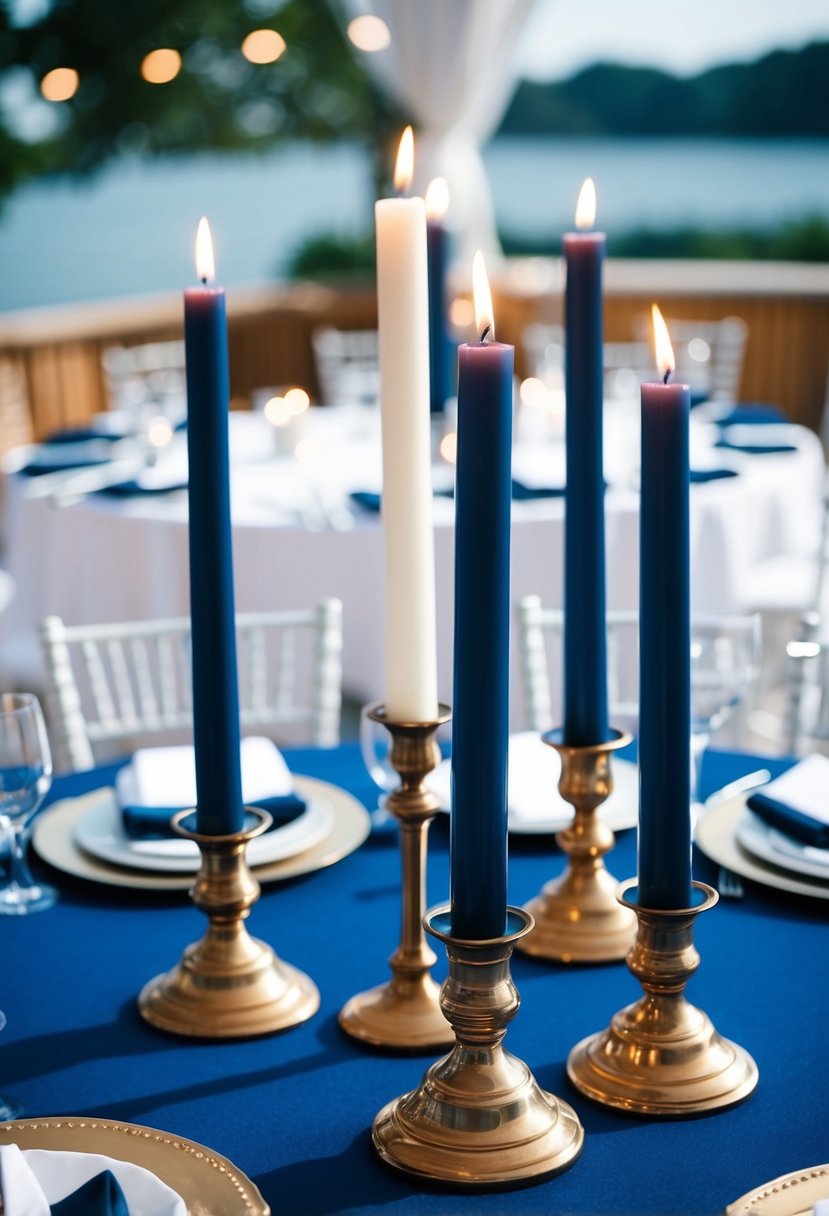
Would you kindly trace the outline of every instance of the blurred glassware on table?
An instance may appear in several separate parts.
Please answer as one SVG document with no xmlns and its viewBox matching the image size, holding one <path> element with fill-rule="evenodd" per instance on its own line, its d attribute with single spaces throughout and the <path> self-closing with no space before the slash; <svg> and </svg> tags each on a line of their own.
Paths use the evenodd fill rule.
<svg viewBox="0 0 829 1216">
<path fill-rule="evenodd" d="M 52 777 L 52 761 L 46 729 L 39 701 L 32 693 L 0 693 L 0 823 L 9 845 L 8 881 L 0 889 L 0 914 L 21 915 L 50 908 L 59 897 L 53 887 L 36 882 L 29 870 L 26 853 L 32 821 L 51 785 Z"/>
<path fill-rule="evenodd" d="M 380 391 L 378 334 L 376 330 L 342 330 L 326 327 L 314 330 L 312 334 L 312 347 L 322 402 L 326 405 L 346 405 L 361 404 L 372 406 L 378 404 Z"/>
</svg>

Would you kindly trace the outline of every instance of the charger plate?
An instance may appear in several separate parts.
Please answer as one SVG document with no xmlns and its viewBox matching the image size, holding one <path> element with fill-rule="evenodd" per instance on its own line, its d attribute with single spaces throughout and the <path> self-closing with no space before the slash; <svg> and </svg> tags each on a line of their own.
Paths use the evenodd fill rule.
<svg viewBox="0 0 829 1216">
<path fill-rule="evenodd" d="M 706 855 L 717 864 L 747 879 L 778 890 L 825 900 L 829 900 L 829 881 L 793 873 L 766 863 L 750 853 L 741 846 L 738 839 L 739 824 L 748 813 L 746 806 L 747 794 L 741 794 L 714 807 L 701 818 L 695 831 L 695 842 Z"/>
<path fill-rule="evenodd" d="M 76 823 L 98 803 L 115 800 L 115 792 L 110 786 L 73 799 L 66 799 L 56 803 L 35 820 L 33 844 L 39 856 L 55 868 L 73 876 L 108 885 L 138 889 L 188 891 L 193 883 L 193 875 L 178 873 L 158 873 L 112 864 L 83 851 L 75 840 Z M 328 805 L 333 813 L 330 833 L 308 849 L 291 857 L 252 868 L 259 883 L 266 884 L 307 874 L 335 863 L 358 848 L 370 833 L 370 821 L 367 811 L 354 797 L 335 785 L 313 778 L 296 776 L 294 785 L 299 795 L 309 801 Z"/>
<path fill-rule="evenodd" d="M 0 1124 L 0 1144 L 16 1143 L 20 1148 L 93 1153 L 138 1165 L 150 1171 L 179 1194 L 186 1204 L 188 1216 L 270 1216 L 271 1209 L 251 1180 L 228 1159 L 197 1143 L 167 1132 L 139 1125 L 104 1119 L 89 1120 L 82 1117 L 65 1116 L 56 1118 L 28 1119 Z"/>
<path fill-rule="evenodd" d="M 725 1216 L 811 1216 L 816 1201 L 829 1198 L 829 1165 L 821 1165 L 783 1175 L 747 1193 L 725 1209 Z"/>
</svg>

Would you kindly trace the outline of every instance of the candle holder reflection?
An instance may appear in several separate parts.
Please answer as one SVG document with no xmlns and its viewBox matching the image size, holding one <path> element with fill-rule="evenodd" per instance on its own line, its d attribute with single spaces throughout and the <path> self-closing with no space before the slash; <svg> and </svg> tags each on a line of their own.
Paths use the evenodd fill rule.
<svg viewBox="0 0 829 1216">
<path fill-rule="evenodd" d="M 417 723 L 397 722 L 387 719 L 384 706 L 377 704 L 367 711 L 369 718 L 386 726 L 391 738 L 390 762 L 400 778 L 400 786 L 388 795 L 386 807 L 399 821 L 402 866 L 401 895 L 401 941 L 389 960 L 392 976 L 391 981 L 352 997 L 338 1014 L 341 1027 L 351 1036 L 372 1045 L 406 1051 L 422 1051 L 451 1044 L 452 1032 L 440 1009 L 438 986 L 429 973 L 437 958 L 424 939 L 422 920 L 425 909 L 425 873 L 428 826 L 439 808 L 438 798 L 425 787 L 424 780 L 441 759 L 434 736 L 439 726 L 449 721 L 450 709 L 442 704 L 434 721 Z"/>
<path fill-rule="evenodd" d="M 246 808 L 246 826 L 239 832 L 220 836 L 206 835 L 190 830 L 193 811 L 181 811 L 173 817 L 174 831 L 199 845 L 203 861 L 191 893 L 194 904 L 210 918 L 204 938 L 186 949 L 178 965 L 144 985 L 138 999 L 139 1011 L 145 1020 L 161 1030 L 185 1036 L 209 1038 L 245 1038 L 277 1032 L 306 1021 L 318 1010 L 320 998 L 317 988 L 305 974 L 279 959 L 269 945 L 250 936 L 244 924 L 261 890 L 246 864 L 245 851 L 247 842 L 267 830 L 272 816 L 256 808 Z"/>
<path fill-rule="evenodd" d="M 387 1164 L 407 1174 L 464 1187 L 504 1187 L 542 1180 L 571 1166 L 582 1150 L 584 1132 L 573 1108 L 540 1088 L 526 1064 L 502 1049 L 507 1027 L 521 1003 L 508 966 L 514 945 L 532 928 L 532 917 L 518 908 L 506 908 L 507 931 L 499 938 L 477 941 L 462 941 L 451 936 L 449 904 L 430 911 L 424 920 L 427 930 L 446 945 L 450 973 L 441 990 L 441 1008 L 454 1029 L 455 1043 L 451 1052 L 428 1069 L 419 1087 L 387 1104 L 375 1118 L 371 1134 L 376 1151 Z"/>
<path fill-rule="evenodd" d="M 728 1108 L 748 1098 L 758 1084 L 757 1064 L 744 1049 L 719 1035 L 706 1014 L 686 1001 L 683 989 L 701 961 L 691 938 L 696 915 L 713 907 L 719 898 L 715 890 L 703 883 L 692 883 L 698 902 L 689 908 L 662 910 L 642 908 L 635 903 L 637 879 L 631 879 L 620 888 L 619 901 L 638 918 L 638 937 L 628 957 L 629 969 L 645 990 L 643 998 L 614 1015 L 610 1027 L 581 1041 L 570 1052 L 566 1071 L 579 1092 L 604 1105 L 641 1115 L 674 1117 L 702 1114 Z"/>
<path fill-rule="evenodd" d="M 629 744 L 632 736 L 616 730 L 608 741 L 590 746 L 571 746 L 562 742 L 559 730 L 545 734 L 542 739 L 559 753 L 562 765 L 558 788 L 563 799 L 574 807 L 573 823 L 556 835 L 556 841 L 567 856 L 567 867 L 561 876 L 549 882 L 525 908 L 535 918 L 535 927 L 517 947 L 526 954 L 564 962 L 595 963 L 623 960 L 636 937 L 636 917 L 628 907 L 620 905 L 616 897 L 617 881 L 605 868 L 604 855 L 614 847 L 614 834 L 600 819 L 598 810 L 613 790 L 611 753 Z"/>
</svg>

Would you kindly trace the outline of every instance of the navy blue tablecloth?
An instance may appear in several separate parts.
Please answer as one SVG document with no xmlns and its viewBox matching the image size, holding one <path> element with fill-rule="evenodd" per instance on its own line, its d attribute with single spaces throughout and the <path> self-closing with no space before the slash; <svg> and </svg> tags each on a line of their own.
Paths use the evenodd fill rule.
<svg viewBox="0 0 829 1216">
<path fill-rule="evenodd" d="M 515 957 L 513 971 L 523 1002 L 506 1044 L 530 1064 L 541 1084 L 573 1102 L 587 1130 L 584 1154 L 570 1171 L 540 1186 L 510 1193 L 461 1195 L 414 1187 L 380 1165 L 370 1148 L 370 1121 L 384 1102 L 417 1084 L 429 1059 L 385 1056 L 356 1046 L 338 1031 L 337 1012 L 348 996 L 387 978 L 386 959 L 396 945 L 399 916 L 396 837 L 371 838 L 358 852 L 328 870 L 267 890 L 251 916 L 251 929 L 315 978 L 322 995 L 321 1011 L 303 1027 L 259 1041 L 223 1044 L 182 1042 L 147 1027 L 136 1013 L 135 996 L 145 981 L 176 961 L 184 945 L 200 936 L 203 921 L 185 897 L 132 893 L 48 874 L 61 888 L 61 902 L 50 912 L 0 922 L 0 1004 L 9 1020 L 0 1038 L 0 1089 L 20 1099 L 28 1116 L 80 1114 L 142 1123 L 195 1139 L 228 1156 L 255 1180 L 276 1213 L 390 1212 L 444 1214 L 546 1213 L 713 1214 L 750 1188 L 785 1172 L 829 1161 L 827 1026 L 829 904 L 790 897 L 748 884 L 744 901 L 723 901 L 699 920 L 695 937 L 703 963 L 689 990 L 723 1033 L 746 1046 L 758 1061 L 762 1081 L 752 1100 L 731 1112 L 692 1121 L 655 1122 L 612 1114 L 572 1093 L 565 1075 L 565 1057 L 575 1041 L 605 1025 L 613 1013 L 640 993 L 624 965 L 572 969 Z M 549 838 L 511 838 L 510 897 L 516 904 L 528 900 L 562 864 Z M 371 806 L 376 798 L 354 746 L 331 752 L 304 750 L 287 753 L 293 769 L 342 784 Z M 430 904 L 447 898 L 448 832 L 442 818 L 432 828 L 428 890 Z M 758 766 L 757 756 L 708 753 L 702 793 Z M 55 781 L 52 798 L 80 793 L 112 779 L 112 767 Z M 635 872 L 635 832 L 622 833 L 610 865 L 620 880 Z M 695 876 L 713 882 L 714 867 L 697 857 Z"/>
</svg>

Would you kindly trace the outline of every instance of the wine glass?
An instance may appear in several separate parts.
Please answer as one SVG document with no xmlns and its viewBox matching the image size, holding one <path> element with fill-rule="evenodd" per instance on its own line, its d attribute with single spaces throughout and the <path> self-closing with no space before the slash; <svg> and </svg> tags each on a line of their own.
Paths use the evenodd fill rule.
<svg viewBox="0 0 829 1216">
<path fill-rule="evenodd" d="M 0 914 L 21 915 L 51 907 L 57 899 L 56 889 L 33 880 L 25 855 L 31 823 L 51 785 L 52 777 L 52 761 L 42 712 L 37 697 L 32 694 L 0 693 L 0 826 L 9 840 L 9 881 L 0 888 Z"/>
<path fill-rule="evenodd" d="M 694 616 L 691 623 L 691 748 L 692 802 L 697 802 L 702 755 L 709 744 L 712 734 L 721 729 L 744 701 L 760 674 L 761 656 L 761 620 L 759 614 L 744 616 Z"/>
</svg>

